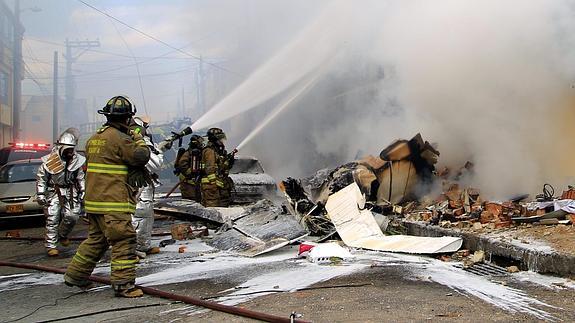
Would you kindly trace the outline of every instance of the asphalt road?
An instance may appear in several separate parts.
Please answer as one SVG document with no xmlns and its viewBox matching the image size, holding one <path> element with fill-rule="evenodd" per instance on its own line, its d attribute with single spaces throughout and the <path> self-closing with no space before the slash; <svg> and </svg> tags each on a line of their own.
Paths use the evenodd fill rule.
<svg viewBox="0 0 575 323">
<path fill-rule="evenodd" d="M 164 248 L 161 253 L 144 259 L 138 269 L 138 283 L 168 291 L 203 298 L 287 317 L 292 312 L 303 314 L 303 318 L 314 322 L 451 321 L 518 321 L 525 322 L 545 320 L 575 321 L 575 288 L 563 279 L 525 273 L 493 277 L 478 276 L 433 258 L 358 251 L 354 253 L 355 259 L 347 263 L 335 265 L 320 265 L 296 258 L 297 248 L 293 246 L 256 258 L 241 258 L 214 250 L 197 240 L 186 243 L 186 253 L 176 252 L 182 243 Z M 2 310 L 1 323 L 19 319 L 24 322 L 53 320 L 67 322 L 127 322 L 140 321 L 163 322 L 223 322 L 244 322 L 246 319 L 149 296 L 138 299 L 115 299 L 109 287 L 102 287 L 86 292 L 64 286 L 60 275 L 40 273 L 11 268 L 0 268 L 0 306 Z M 47 258 L 41 242 L 0 241 L 0 260 L 32 262 L 59 267 L 64 267 L 73 254 L 76 244 L 67 249 L 57 258 Z M 22 236 L 42 236 L 42 228 L 21 229 Z M 96 272 L 107 276 L 109 264 L 102 262 Z M 79 225 L 75 234 L 81 235 L 86 226 Z M 157 224 L 159 230 L 165 230 L 167 223 Z"/>
</svg>

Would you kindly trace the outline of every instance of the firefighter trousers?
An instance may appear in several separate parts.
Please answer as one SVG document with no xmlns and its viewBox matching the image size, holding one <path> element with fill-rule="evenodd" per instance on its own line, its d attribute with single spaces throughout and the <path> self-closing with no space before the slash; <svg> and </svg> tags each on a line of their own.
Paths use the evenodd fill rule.
<svg viewBox="0 0 575 323">
<path fill-rule="evenodd" d="M 97 263 L 102 257 L 111 245 L 111 281 L 115 290 L 131 289 L 134 285 L 136 276 L 136 265 L 138 261 L 136 254 L 136 232 L 132 226 L 130 214 L 94 214 L 88 213 L 87 217 L 89 221 L 89 229 L 87 239 L 83 241 L 69 265 L 64 277 L 65 281 L 71 284 L 80 286 L 85 284 Z"/>
<path fill-rule="evenodd" d="M 224 177 L 223 179 L 218 181 L 220 185 L 216 183 L 201 183 L 202 205 L 206 207 L 228 207 L 231 203 L 231 193 L 234 185 L 232 180 L 228 177 Z"/>
<path fill-rule="evenodd" d="M 136 206 L 136 210 L 132 218 L 132 224 L 137 234 L 137 250 L 144 253 L 151 249 L 151 239 L 154 221 L 153 201 L 154 195 L 154 187 L 150 185 L 141 189 L 139 201 Z"/>
<path fill-rule="evenodd" d="M 180 185 L 180 190 L 182 194 L 182 198 L 183 198 L 195 201 L 199 203 L 201 202 L 201 192 L 200 185 L 196 184 L 192 184 L 187 182 L 182 182 Z"/>
<path fill-rule="evenodd" d="M 47 200 L 47 205 L 44 211 L 46 216 L 45 247 L 49 249 L 56 248 L 58 242 L 60 238 L 67 238 L 74 227 L 81 213 L 80 202 L 78 201 L 73 201 L 73 205 L 71 206 L 68 199 L 64 197 L 62 199 L 62 206 L 57 195 L 54 195 Z"/>
</svg>

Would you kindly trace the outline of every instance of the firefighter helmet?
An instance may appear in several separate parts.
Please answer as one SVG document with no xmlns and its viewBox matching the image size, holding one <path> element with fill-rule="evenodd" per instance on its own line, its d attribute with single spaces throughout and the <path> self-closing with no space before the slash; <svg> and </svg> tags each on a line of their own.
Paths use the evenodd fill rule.
<svg viewBox="0 0 575 323">
<path fill-rule="evenodd" d="M 189 146 L 191 148 L 201 148 L 203 147 L 204 139 L 202 136 L 196 135 L 192 135 L 190 139 Z"/>
<path fill-rule="evenodd" d="M 108 101 L 106 105 L 102 110 L 98 110 L 98 114 L 103 114 L 107 116 L 113 115 L 120 116 L 124 116 L 122 115 L 129 116 L 133 115 L 137 112 L 135 105 L 133 105 L 127 97 L 123 96 L 115 96 Z"/>
<path fill-rule="evenodd" d="M 60 155 L 62 155 L 65 149 L 74 149 L 76 146 L 78 142 L 79 136 L 80 134 L 78 129 L 74 128 L 68 128 L 61 134 L 56 143 L 58 146 Z"/>
<path fill-rule="evenodd" d="M 78 142 L 79 132 L 76 128 L 69 128 L 63 132 L 60 136 L 56 143 L 57 144 L 63 146 L 69 146 L 74 147 L 76 146 Z"/>
<path fill-rule="evenodd" d="M 210 141 L 214 142 L 220 140 L 225 140 L 226 138 L 226 136 L 222 129 L 218 128 L 210 128 L 207 133 L 208 139 Z"/>
</svg>

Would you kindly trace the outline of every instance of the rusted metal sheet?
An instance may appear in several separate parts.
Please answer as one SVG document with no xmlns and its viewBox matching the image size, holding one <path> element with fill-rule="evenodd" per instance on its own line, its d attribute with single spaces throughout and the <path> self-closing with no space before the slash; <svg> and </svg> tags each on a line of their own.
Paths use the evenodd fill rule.
<svg viewBox="0 0 575 323">
<path fill-rule="evenodd" d="M 233 226 L 229 230 L 217 233 L 214 237 L 208 244 L 218 249 L 234 251 L 242 255 L 253 257 L 283 247 L 291 242 L 307 235 L 307 233 L 295 218 L 290 214 L 283 214 L 282 209 L 273 205 L 270 201 L 262 200 L 246 209 L 244 216 L 233 222 Z"/>
<path fill-rule="evenodd" d="M 164 214 L 191 221 L 200 219 L 222 224 L 241 217 L 245 209 L 242 207 L 237 207 L 223 208 L 211 207 L 207 208 L 196 202 L 190 200 L 179 198 L 159 199 L 154 205 L 154 211 L 158 213 Z"/>
</svg>

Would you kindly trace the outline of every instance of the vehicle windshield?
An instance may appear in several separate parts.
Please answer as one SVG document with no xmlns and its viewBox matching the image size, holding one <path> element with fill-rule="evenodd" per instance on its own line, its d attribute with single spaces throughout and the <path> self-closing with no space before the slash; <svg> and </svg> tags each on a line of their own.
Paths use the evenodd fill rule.
<svg viewBox="0 0 575 323">
<path fill-rule="evenodd" d="M 0 165 L 2 165 L 14 161 L 21 160 L 34 159 L 38 159 L 50 153 L 50 150 L 36 149 L 15 149 L 5 148 L 0 151 Z"/>
<path fill-rule="evenodd" d="M 260 174 L 264 173 L 263 168 L 257 159 L 245 158 L 236 159 L 232 168 L 230 171 L 231 174 L 245 173 L 254 174 Z"/>
<path fill-rule="evenodd" d="M 40 163 L 25 163 L 21 164 L 16 164 L 6 165 L 0 168 L 0 183 L 10 183 L 23 182 L 36 181 L 36 174 Z"/>
</svg>

